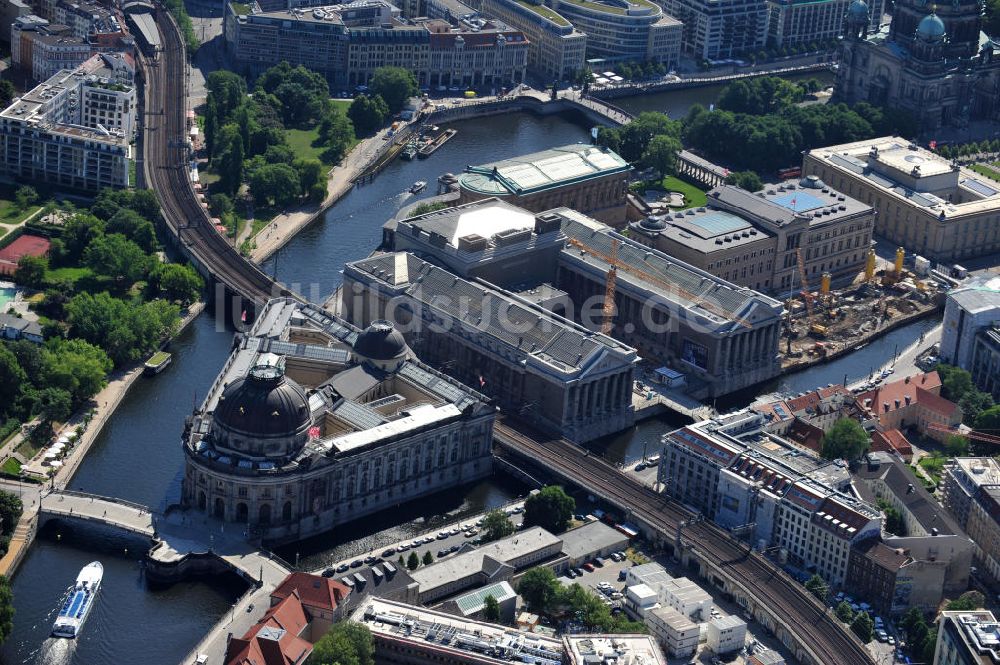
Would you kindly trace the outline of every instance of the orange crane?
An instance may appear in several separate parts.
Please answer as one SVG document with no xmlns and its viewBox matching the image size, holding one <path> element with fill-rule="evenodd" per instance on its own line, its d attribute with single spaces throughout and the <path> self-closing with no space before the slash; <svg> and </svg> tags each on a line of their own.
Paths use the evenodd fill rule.
<svg viewBox="0 0 1000 665">
<path fill-rule="evenodd" d="M 612 249 L 610 254 L 604 252 L 584 243 L 576 238 L 568 237 L 567 241 L 573 246 L 592 255 L 609 264 L 609 274 L 606 283 L 605 300 L 603 312 L 604 320 L 602 331 L 606 328 L 610 331 L 609 304 L 612 317 L 614 313 L 614 299 L 617 275 L 617 271 L 621 270 L 653 284 L 660 286 L 669 292 L 674 292 L 690 300 L 696 305 L 709 312 L 722 318 L 733 321 L 747 328 L 752 328 L 753 324 L 743 318 L 728 312 L 699 296 L 638 267 L 623 262 L 618 259 L 618 241 L 613 239 Z"/>
<path fill-rule="evenodd" d="M 811 322 L 813 314 L 813 296 L 810 289 L 806 275 L 805 264 L 801 248 L 796 248 L 796 254 L 802 288 L 801 294 L 806 305 L 808 316 Z"/>
</svg>

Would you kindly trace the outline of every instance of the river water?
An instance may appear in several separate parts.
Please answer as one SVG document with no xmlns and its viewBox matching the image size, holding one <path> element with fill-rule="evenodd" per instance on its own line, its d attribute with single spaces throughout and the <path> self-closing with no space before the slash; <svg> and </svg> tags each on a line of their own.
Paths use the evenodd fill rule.
<svg viewBox="0 0 1000 665">
<path fill-rule="evenodd" d="M 107 535 L 77 532 L 65 527 L 43 530 L 13 582 L 17 613 L 13 634 L 0 649 L 0 663 L 155 665 L 175 663 L 196 644 L 202 634 L 229 609 L 242 590 L 236 580 L 224 577 L 154 589 L 147 585 L 139 570 L 143 543 Z M 415 198 L 405 190 L 417 179 L 432 183 L 418 198 L 432 196 L 437 176 L 445 172 L 459 173 L 467 166 L 588 139 L 588 127 L 570 119 L 521 113 L 456 124 L 459 134 L 428 160 L 394 163 L 372 183 L 351 192 L 321 220 L 304 230 L 263 267 L 313 300 L 322 299 L 340 284 L 343 263 L 368 255 L 380 241 L 382 224 Z M 174 361 L 161 376 L 141 380 L 128 394 L 83 463 L 71 488 L 124 498 L 161 509 L 178 499 L 182 462 L 179 434 L 194 403 L 202 398 L 228 355 L 234 333 L 205 313 L 173 343 Z M 510 479 L 497 477 L 415 503 L 401 513 L 379 516 L 284 550 L 280 554 L 312 567 L 361 552 L 511 500 L 527 489 Z M 80 639 L 73 643 L 47 639 L 54 609 L 82 566 L 98 557 L 105 565 L 104 591 Z M 864 374 L 891 354 L 895 343 L 904 348 L 926 325 L 913 323 L 850 357 L 781 380 L 780 385 L 794 392 Z M 631 431 L 603 440 L 604 454 L 614 461 L 630 461 L 655 452 L 662 434 L 683 422 L 665 417 L 641 423 Z M 705 91 L 681 91 L 644 100 L 650 107 L 680 115 L 692 103 L 705 101 Z"/>
</svg>

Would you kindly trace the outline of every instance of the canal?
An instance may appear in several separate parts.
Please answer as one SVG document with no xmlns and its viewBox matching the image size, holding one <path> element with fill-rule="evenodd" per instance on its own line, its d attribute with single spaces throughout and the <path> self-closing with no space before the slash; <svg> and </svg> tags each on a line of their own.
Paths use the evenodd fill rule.
<svg viewBox="0 0 1000 665">
<path fill-rule="evenodd" d="M 0 650 L 0 663 L 155 665 L 175 663 L 193 647 L 203 633 L 228 610 L 242 589 L 237 581 L 223 577 L 154 589 L 139 572 L 142 544 L 100 534 L 77 533 L 65 528 L 43 530 L 13 582 L 17 613 L 13 633 Z M 467 166 L 588 139 L 588 126 L 571 120 L 520 113 L 456 124 L 459 134 L 429 160 L 394 163 L 372 183 L 353 191 L 319 221 L 303 231 L 263 267 L 313 300 L 321 300 L 340 284 L 343 263 L 367 256 L 380 241 L 382 224 L 415 198 L 405 191 L 417 179 L 432 183 L 421 198 L 433 195 L 433 184 L 440 173 L 459 173 Z M 120 497 L 161 509 L 178 499 L 182 460 L 180 437 L 185 417 L 206 392 L 229 352 L 234 333 L 206 312 L 173 343 L 174 362 L 161 376 L 141 380 L 126 397 L 90 452 L 70 486 L 74 489 Z M 523 494 L 526 488 L 508 478 L 498 477 L 415 503 L 402 512 L 377 517 L 286 549 L 281 554 L 310 567 L 363 552 L 414 533 L 501 504 Z M 81 639 L 71 643 L 46 640 L 56 605 L 83 565 L 97 558 L 105 564 L 105 589 Z M 783 386 L 798 391 L 868 372 L 869 365 L 891 354 L 893 343 L 903 346 L 920 334 L 916 323 L 847 358 L 787 378 Z M 630 461 L 654 452 L 663 433 L 683 423 L 673 418 L 645 421 L 628 432 L 603 440 L 604 452 L 613 462 Z M 654 98 L 657 110 L 680 109 L 704 100 L 705 92 L 688 90 Z"/>
</svg>

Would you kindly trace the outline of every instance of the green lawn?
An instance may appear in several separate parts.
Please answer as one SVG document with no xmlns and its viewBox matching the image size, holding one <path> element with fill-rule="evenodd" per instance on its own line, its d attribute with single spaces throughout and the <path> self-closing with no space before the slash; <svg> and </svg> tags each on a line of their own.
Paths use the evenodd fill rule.
<svg viewBox="0 0 1000 665">
<path fill-rule="evenodd" d="M 990 166 L 983 164 L 973 164 L 968 167 L 975 172 L 995 181 L 1000 181 L 1000 171 Z"/>
<path fill-rule="evenodd" d="M 551 9 L 541 4 L 535 4 L 526 0 L 514 0 L 521 6 L 561 26 L 566 26 L 570 25 L 569 21 Z"/>
<path fill-rule="evenodd" d="M 16 458 L 10 457 L 3 464 L 1 468 L 6 473 L 12 475 L 19 475 L 21 471 L 22 465 Z"/>
<path fill-rule="evenodd" d="M 353 100 L 349 99 L 332 99 L 330 100 L 334 107 L 341 110 L 345 115 Z"/>
<path fill-rule="evenodd" d="M 308 130 L 294 129 L 285 129 L 285 135 L 287 143 L 294 151 L 298 158 L 314 158 L 319 160 L 329 167 L 334 165 L 324 160 L 323 154 L 325 150 L 323 146 L 317 145 L 319 131 L 317 126 Z M 339 107 L 346 108 L 342 102 L 349 106 L 350 102 L 346 100 L 333 100 Z M 359 142 L 356 137 L 348 147 L 348 153 Z"/>
<path fill-rule="evenodd" d="M 90 268 L 82 267 L 64 267 L 60 268 L 47 270 L 45 278 L 46 282 L 59 281 L 66 281 L 74 284 L 80 280 L 92 277 L 93 273 Z"/>
<path fill-rule="evenodd" d="M 16 448 L 16 452 L 20 453 L 23 458 L 29 460 L 33 459 L 45 444 L 44 443 L 38 446 L 35 446 L 30 436 L 22 440 L 21 444 Z"/>
<path fill-rule="evenodd" d="M 944 456 L 940 456 L 935 454 L 935 455 L 926 456 L 921 458 L 918 463 L 921 468 L 927 473 L 936 484 L 940 483 L 942 471 L 947 460 Z"/>
<path fill-rule="evenodd" d="M 661 186 L 667 191 L 679 192 L 685 196 L 685 208 L 698 207 L 704 206 L 707 202 L 706 193 L 695 186 L 674 176 L 667 176 L 661 182 Z"/>
<path fill-rule="evenodd" d="M 235 14 L 238 16 L 242 16 L 249 15 L 251 12 L 250 6 L 247 4 L 235 2 L 232 2 L 231 5 Z"/>
</svg>

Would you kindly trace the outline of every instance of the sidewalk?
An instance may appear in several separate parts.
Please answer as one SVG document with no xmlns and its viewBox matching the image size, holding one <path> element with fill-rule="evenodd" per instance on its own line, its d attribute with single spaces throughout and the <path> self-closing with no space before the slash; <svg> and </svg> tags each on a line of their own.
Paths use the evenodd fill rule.
<svg viewBox="0 0 1000 665">
<path fill-rule="evenodd" d="M 258 264 L 268 258 L 290 240 L 304 227 L 325 211 L 351 190 L 355 178 L 369 165 L 380 149 L 391 145 L 391 140 L 382 139 L 389 128 L 384 128 L 374 135 L 361 141 L 342 159 L 340 164 L 330 170 L 327 185 L 327 196 L 319 206 L 303 206 L 294 211 L 276 216 L 271 222 L 254 236 L 255 246 L 250 253 L 250 260 Z"/>
</svg>

